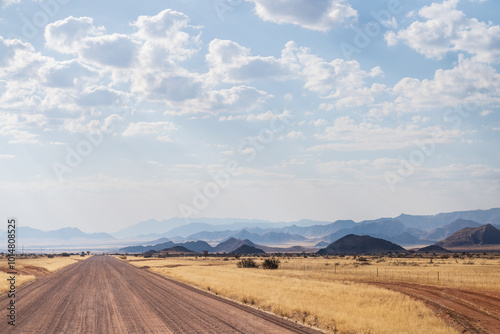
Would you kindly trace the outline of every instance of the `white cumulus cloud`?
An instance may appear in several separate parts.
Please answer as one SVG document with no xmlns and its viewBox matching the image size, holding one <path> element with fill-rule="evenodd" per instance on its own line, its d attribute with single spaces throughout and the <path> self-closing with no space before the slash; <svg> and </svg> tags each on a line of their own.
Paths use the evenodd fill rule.
<svg viewBox="0 0 500 334">
<path fill-rule="evenodd" d="M 486 62 L 496 62 L 500 60 L 500 25 L 494 25 L 490 22 L 482 22 L 475 18 L 468 18 L 464 12 L 456 9 L 459 0 L 447 0 L 440 3 L 434 3 L 429 6 L 424 7 L 419 11 L 419 15 L 426 20 L 413 22 L 408 28 L 400 30 L 397 33 L 391 32 L 386 33 L 385 37 L 389 46 L 395 45 L 400 41 L 405 43 L 418 52 L 429 58 L 441 59 L 449 52 L 453 51 L 460 52 L 466 52 L 474 56 L 475 60 Z"/>
<path fill-rule="evenodd" d="M 263 20 L 281 24 L 291 24 L 298 25 L 307 29 L 326 32 L 347 22 L 357 19 L 357 11 L 353 9 L 347 1 L 341 0 L 248 0 L 255 4 L 255 13 Z"/>
</svg>

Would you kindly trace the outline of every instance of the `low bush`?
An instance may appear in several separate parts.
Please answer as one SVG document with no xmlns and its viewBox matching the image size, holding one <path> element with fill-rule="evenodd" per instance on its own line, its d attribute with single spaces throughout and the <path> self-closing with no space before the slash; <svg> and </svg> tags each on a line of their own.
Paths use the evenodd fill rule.
<svg viewBox="0 0 500 334">
<path fill-rule="evenodd" d="M 273 269 L 278 269 L 280 264 L 280 260 L 278 259 L 272 258 L 268 258 L 266 259 L 265 259 L 262 265 L 262 268 L 265 269 L 270 269 L 275 270 Z"/>
<path fill-rule="evenodd" d="M 240 268 L 258 268 L 258 264 L 252 259 L 248 258 L 249 259 L 243 259 L 237 263 L 237 267 Z"/>
</svg>

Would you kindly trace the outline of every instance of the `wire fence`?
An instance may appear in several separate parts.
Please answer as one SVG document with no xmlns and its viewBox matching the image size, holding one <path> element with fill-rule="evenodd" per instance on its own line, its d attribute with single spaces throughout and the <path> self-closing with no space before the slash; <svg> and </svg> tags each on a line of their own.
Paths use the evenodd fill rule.
<svg viewBox="0 0 500 334">
<path fill-rule="evenodd" d="M 347 262 L 305 260 L 283 260 L 280 269 L 293 271 L 309 276 L 313 279 L 326 280 L 332 279 L 366 281 L 391 281 L 438 285 L 500 291 L 500 260 L 487 261 L 477 264 L 471 261 L 455 262 L 445 262 L 433 263 L 429 261 L 412 262 L 398 261 L 386 263 L 375 263 L 367 261 Z"/>
</svg>

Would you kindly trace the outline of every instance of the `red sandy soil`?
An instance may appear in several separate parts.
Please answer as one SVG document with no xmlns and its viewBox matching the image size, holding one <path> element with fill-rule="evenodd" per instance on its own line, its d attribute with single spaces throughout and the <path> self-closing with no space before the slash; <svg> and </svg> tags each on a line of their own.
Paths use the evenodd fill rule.
<svg viewBox="0 0 500 334">
<path fill-rule="evenodd" d="M 370 284 L 400 292 L 423 301 L 438 313 L 442 317 L 450 323 L 462 333 L 492 333 L 496 334 L 500 333 L 500 292 L 488 291 L 479 291 L 463 289 L 396 282 L 370 282 Z"/>
</svg>

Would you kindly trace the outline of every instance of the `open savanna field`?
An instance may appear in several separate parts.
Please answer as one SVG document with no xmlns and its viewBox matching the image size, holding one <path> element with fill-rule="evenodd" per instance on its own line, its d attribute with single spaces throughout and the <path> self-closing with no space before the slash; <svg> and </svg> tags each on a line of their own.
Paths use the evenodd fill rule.
<svg viewBox="0 0 500 334">
<path fill-rule="evenodd" d="M 425 255 L 402 258 L 383 256 L 373 256 L 279 257 L 281 264 L 279 270 L 266 270 L 259 268 L 237 268 L 238 259 L 231 257 L 183 257 L 149 258 L 130 256 L 120 258 L 136 266 L 189 284 L 224 297 L 265 310 L 332 333 L 457 333 L 455 329 L 425 303 L 398 292 L 387 289 L 383 284 L 388 283 L 401 284 L 408 283 L 439 287 L 462 288 L 480 291 L 500 292 L 500 256 L 495 254 L 483 255 L 466 255 L 459 254 L 442 256 Z M 264 260 L 256 256 L 255 261 L 259 264 Z"/>
<path fill-rule="evenodd" d="M 78 255 L 73 255 L 69 257 L 56 256 L 52 258 L 46 256 L 37 256 L 33 255 L 25 256 L 16 255 L 15 268 L 17 273 L 16 280 L 17 287 L 19 287 L 26 283 L 34 280 L 38 277 L 43 277 L 51 274 L 62 268 L 74 263 L 88 258 L 88 256 L 82 257 Z M 0 256 L 0 295 L 1 295 L 8 291 L 9 283 L 6 279 L 11 276 L 7 272 L 9 271 L 7 258 L 5 256 Z"/>
</svg>

